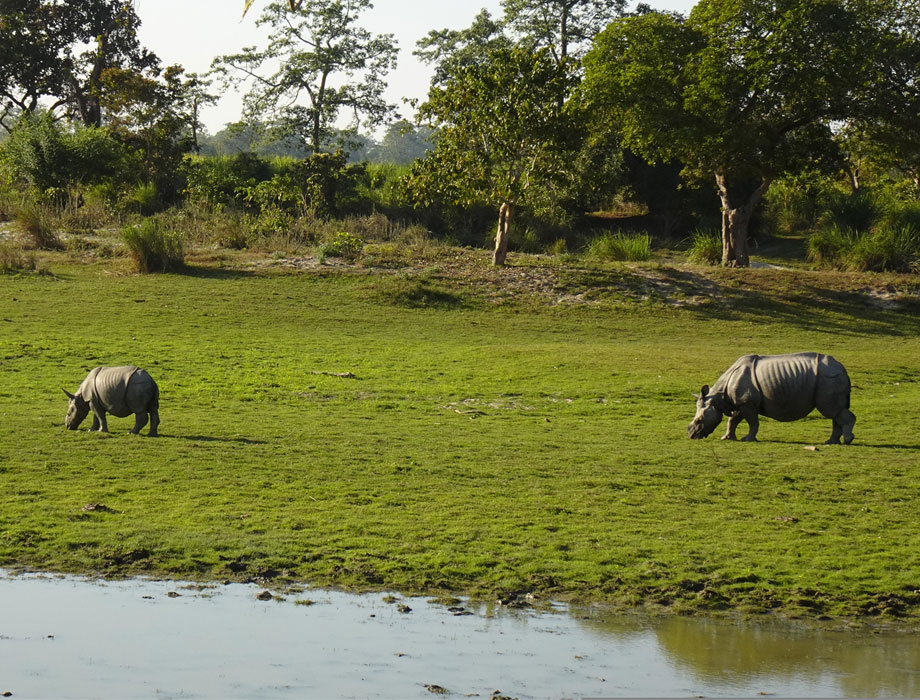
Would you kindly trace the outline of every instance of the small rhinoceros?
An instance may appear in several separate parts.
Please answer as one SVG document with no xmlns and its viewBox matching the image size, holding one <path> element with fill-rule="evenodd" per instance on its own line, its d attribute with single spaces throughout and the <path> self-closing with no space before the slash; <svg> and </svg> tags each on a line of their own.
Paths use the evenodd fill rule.
<svg viewBox="0 0 920 700">
<path fill-rule="evenodd" d="M 735 429 L 742 418 L 749 423 L 749 433 L 741 440 L 756 441 L 760 414 L 781 421 L 794 421 L 805 417 L 815 409 L 833 422 L 832 434 L 826 444 L 839 444 L 841 435 L 847 445 L 855 438 L 852 431 L 856 418 L 850 410 L 850 379 L 842 364 L 829 355 L 812 352 L 770 356 L 747 355 L 739 358 L 711 387 L 703 386 L 698 396 L 696 416 L 687 429 L 691 439 L 701 439 L 713 433 L 725 414 L 729 416 L 727 430 L 722 439 L 736 440 Z"/>
<path fill-rule="evenodd" d="M 156 383 L 146 371 L 135 366 L 97 367 L 92 370 L 74 395 L 64 390 L 70 400 L 65 420 L 66 429 L 76 430 L 91 410 L 94 415 L 91 431 L 108 432 L 106 412 L 120 418 L 135 414 L 135 425 L 131 432 L 136 434 L 150 421 L 149 437 L 157 437 L 159 398 L 159 391 Z"/>
</svg>

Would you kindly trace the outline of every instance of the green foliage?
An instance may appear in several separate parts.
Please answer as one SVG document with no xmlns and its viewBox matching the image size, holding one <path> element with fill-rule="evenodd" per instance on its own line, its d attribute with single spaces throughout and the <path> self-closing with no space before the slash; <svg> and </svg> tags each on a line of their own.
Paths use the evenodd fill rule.
<svg viewBox="0 0 920 700">
<path fill-rule="evenodd" d="M 615 232 L 606 232 L 590 240 L 584 254 L 589 258 L 604 261 L 647 261 L 651 256 L 651 237 L 647 234 L 635 234 L 631 235 L 619 231 Z"/>
<path fill-rule="evenodd" d="M 316 252 L 316 257 L 321 264 L 325 262 L 328 257 L 339 257 L 351 262 L 355 261 L 362 253 L 366 244 L 363 239 L 350 233 L 344 231 L 340 231 L 317 247 Z"/>
<path fill-rule="evenodd" d="M 27 255 L 21 248 L 1 239 L 0 242 L 0 274 L 12 274 L 22 272 L 30 272 L 37 270 L 37 260 L 34 253 Z"/>
<path fill-rule="evenodd" d="M 90 186 L 105 183 L 123 184 L 132 177 L 129 152 L 104 128 L 74 126 L 71 130 L 46 113 L 33 116 L 27 114 L 19 119 L 9 136 L 0 146 L 0 162 L 13 181 L 30 187 L 34 192 L 42 194 L 79 186 Z"/>
<path fill-rule="evenodd" d="M 845 193 L 837 190 L 831 196 L 819 218 L 819 226 L 827 226 L 844 228 L 859 232 L 867 232 L 879 218 L 884 210 L 884 206 L 875 193 L 868 190 L 861 190 L 855 193 Z"/>
<path fill-rule="evenodd" d="M 18 226 L 31 246 L 36 248 L 52 250 L 61 248 L 60 240 L 55 230 L 55 216 L 49 207 L 41 202 L 28 198 L 23 201 L 17 208 L 15 213 Z"/>
<path fill-rule="evenodd" d="M 275 175 L 269 161 L 249 153 L 241 153 L 234 156 L 210 156 L 206 157 L 190 156 L 186 157 L 183 168 L 187 184 L 185 194 L 191 201 L 205 203 L 211 206 L 222 207 L 235 203 L 241 203 L 237 195 L 246 188 L 269 179 Z"/>
<path fill-rule="evenodd" d="M 851 249 L 845 253 L 846 266 L 851 269 L 865 271 L 920 272 L 920 229 L 909 226 L 897 227 L 883 224 L 868 234 L 859 235 Z"/>
<path fill-rule="evenodd" d="M 722 257 L 722 239 L 721 234 L 717 231 L 705 229 L 697 229 L 691 234 L 690 245 L 688 251 L 688 258 L 690 262 L 702 265 L 717 265 L 721 263 Z"/>
<path fill-rule="evenodd" d="M 180 270 L 184 267 L 185 255 L 185 240 L 181 233 L 169 230 L 162 226 L 156 218 L 151 217 L 143 220 L 139 225 L 126 227 L 121 231 L 121 236 L 136 264 L 137 272 L 146 273 L 168 272 Z"/>
<path fill-rule="evenodd" d="M 585 77 L 581 93 L 588 112 L 596 116 L 595 130 L 609 129 L 622 136 L 623 144 L 648 160 L 682 162 L 687 177 L 719 180 L 724 212 L 752 210 L 775 177 L 797 173 L 808 167 L 829 170 L 840 168 L 843 158 L 830 125 L 835 120 L 878 117 L 908 106 L 906 93 L 894 75 L 912 75 L 909 47 L 920 48 L 920 39 L 906 27 L 917 25 L 901 20 L 910 11 L 894 0 L 867 3 L 844 0 L 801 0 L 767 3 L 751 0 L 704 0 L 695 6 L 687 19 L 655 12 L 618 19 L 599 35 L 585 61 Z M 747 217 L 723 217 L 728 262 L 747 265 Z"/>
<path fill-rule="evenodd" d="M 281 120 L 288 132 L 296 135 L 317 154 L 323 151 L 336 136 L 335 124 L 341 111 L 352 112 L 356 128 L 359 122 L 370 129 L 382 124 L 395 109 L 384 100 L 385 76 L 396 65 L 397 47 L 392 35 L 375 35 L 357 25 L 360 15 L 372 7 L 370 0 L 356 0 L 346 3 L 336 0 L 314 0 L 295 11 L 285 4 L 274 2 L 267 6 L 257 24 L 272 26 L 272 39 L 263 51 L 249 46 L 237 54 L 218 57 L 213 64 L 213 69 L 227 85 L 249 84 L 249 91 L 243 101 L 249 117 L 258 118 L 271 116 L 273 121 Z"/>
</svg>

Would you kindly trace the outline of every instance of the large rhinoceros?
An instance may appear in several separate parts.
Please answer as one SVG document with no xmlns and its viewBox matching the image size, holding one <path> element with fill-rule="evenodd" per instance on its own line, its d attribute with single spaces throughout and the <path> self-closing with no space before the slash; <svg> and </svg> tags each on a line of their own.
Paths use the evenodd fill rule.
<svg viewBox="0 0 920 700">
<path fill-rule="evenodd" d="M 156 383 L 146 371 L 135 366 L 97 367 L 91 370 L 74 395 L 64 390 L 70 400 L 64 426 L 71 430 L 77 429 L 91 409 L 94 415 L 91 431 L 108 432 L 106 412 L 120 418 L 135 414 L 135 425 L 131 432 L 137 434 L 150 421 L 149 437 L 156 437 L 159 423 L 159 391 Z"/>
<path fill-rule="evenodd" d="M 760 414 L 781 421 L 794 421 L 805 417 L 815 409 L 833 422 L 832 434 L 826 444 L 839 444 L 842 435 L 845 445 L 855 439 L 852 431 L 856 418 L 850 410 L 850 379 L 842 364 L 829 355 L 812 352 L 770 356 L 747 355 L 739 358 L 711 387 L 703 386 L 697 401 L 697 414 L 687 430 L 691 439 L 701 439 L 713 433 L 725 414 L 729 416 L 727 430 L 722 439 L 736 440 L 735 429 L 742 418 L 749 423 L 749 433 L 741 440 L 756 441 Z"/>
</svg>

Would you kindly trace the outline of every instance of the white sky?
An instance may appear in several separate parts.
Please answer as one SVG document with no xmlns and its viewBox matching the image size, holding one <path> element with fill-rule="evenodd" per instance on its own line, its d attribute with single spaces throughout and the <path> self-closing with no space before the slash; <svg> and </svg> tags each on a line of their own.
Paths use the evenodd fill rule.
<svg viewBox="0 0 920 700">
<path fill-rule="evenodd" d="M 179 63 L 189 72 L 206 73 L 214 56 L 238 52 L 244 46 L 264 46 L 264 27 L 258 28 L 255 23 L 266 0 L 257 0 L 245 18 L 241 19 L 243 0 L 135 0 L 136 10 L 142 21 L 140 36 L 143 45 L 157 54 L 165 65 Z M 423 99 L 427 95 L 431 70 L 412 55 L 416 42 L 432 30 L 447 28 L 467 28 L 482 8 L 488 9 L 496 18 L 501 15 L 500 0 L 376 0 L 373 8 L 358 23 L 375 34 L 395 34 L 400 51 L 398 68 L 389 74 L 387 99 L 399 105 L 403 116 L 411 116 L 408 107 L 402 104 L 403 98 Z M 223 96 L 218 104 L 204 111 L 203 120 L 212 134 L 240 118 L 241 102 L 239 95 L 228 94 Z M 697 0 L 646 0 L 652 7 L 687 13 Z"/>
</svg>

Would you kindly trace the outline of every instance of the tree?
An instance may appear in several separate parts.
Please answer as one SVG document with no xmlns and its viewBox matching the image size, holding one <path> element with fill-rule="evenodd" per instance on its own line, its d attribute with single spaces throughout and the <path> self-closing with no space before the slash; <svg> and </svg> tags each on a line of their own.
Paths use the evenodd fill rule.
<svg viewBox="0 0 920 700">
<path fill-rule="evenodd" d="M 428 35 L 419 40 L 414 55 L 424 62 L 435 66 L 431 85 L 444 86 L 452 76 L 468 66 L 488 61 L 490 51 L 512 48 L 513 43 L 504 33 L 503 22 L 493 19 L 488 10 L 482 9 L 469 28 L 461 30 L 442 29 L 430 31 Z"/>
<path fill-rule="evenodd" d="M 299 10 L 292 11 L 287 3 L 273 2 L 266 8 L 257 24 L 271 24 L 273 31 L 269 46 L 260 52 L 252 47 L 243 49 L 240 53 L 215 59 L 214 69 L 228 85 L 249 84 L 249 91 L 245 98 L 247 121 L 283 121 L 291 132 L 303 138 L 315 154 L 321 152 L 329 145 L 339 113 L 346 109 L 353 114 L 352 127 L 376 127 L 396 110 L 383 99 L 385 75 L 396 65 L 397 47 L 392 35 L 374 35 L 356 25 L 359 15 L 372 7 L 370 0 L 305 0 Z"/>
<path fill-rule="evenodd" d="M 99 103 L 102 96 L 101 75 L 107 68 L 118 68 L 140 71 L 155 68 L 158 59 L 140 45 L 136 34 L 140 23 L 131 3 L 124 0 L 90 0 L 86 2 L 61 3 L 50 0 L 19 0 L 15 3 L 8 1 L 0 3 L 0 121 L 14 110 L 33 114 L 45 98 L 51 98 L 50 111 L 54 112 L 64 106 L 87 126 L 101 126 L 103 118 Z"/>
<path fill-rule="evenodd" d="M 626 0 L 502 0 L 506 24 L 517 33 L 534 41 L 537 46 L 548 48 L 558 63 L 565 61 L 575 48 L 574 58 L 579 58 L 584 48 L 588 46 L 596 34 L 605 28 L 624 8 Z"/>
<path fill-rule="evenodd" d="M 517 207 L 538 201 L 542 188 L 570 176 L 568 161 L 575 151 L 577 134 L 571 116 L 562 104 L 572 85 L 572 78 L 556 64 L 546 49 L 535 52 L 523 47 L 488 50 L 480 61 L 458 69 L 443 87 L 432 87 L 428 100 L 420 109 L 420 117 L 438 129 L 435 149 L 413 167 L 408 188 L 419 204 L 445 198 L 455 204 L 468 205 L 486 202 L 498 208 L 498 217 L 493 264 L 503 265 L 506 259 L 511 224 Z"/>
<path fill-rule="evenodd" d="M 389 125 L 383 138 L 379 144 L 370 149 L 370 160 L 377 162 L 406 165 L 423 157 L 434 145 L 435 132 L 430 128 L 423 126 L 417 127 L 407 120 L 399 120 Z"/>
<path fill-rule="evenodd" d="M 651 161 L 680 161 L 688 177 L 714 177 L 722 206 L 723 265 L 748 267 L 748 226 L 752 215 L 774 178 L 800 170 L 804 163 L 840 164 L 841 156 L 831 127 L 848 118 L 866 118 L 904 102 L 892 77 L 907 71 L 916 76 L 916 66 L 905 65 L 906 53 L 893 48 L 911 40 L 907 27 L 915 27 L 902 0 L 701 0 L 686 19 L 657 12 L 618 19 L 599 35 L 587 57 L 582 96 L 606 127 L 620 132 L 625 145 Z"/>
</svg>

